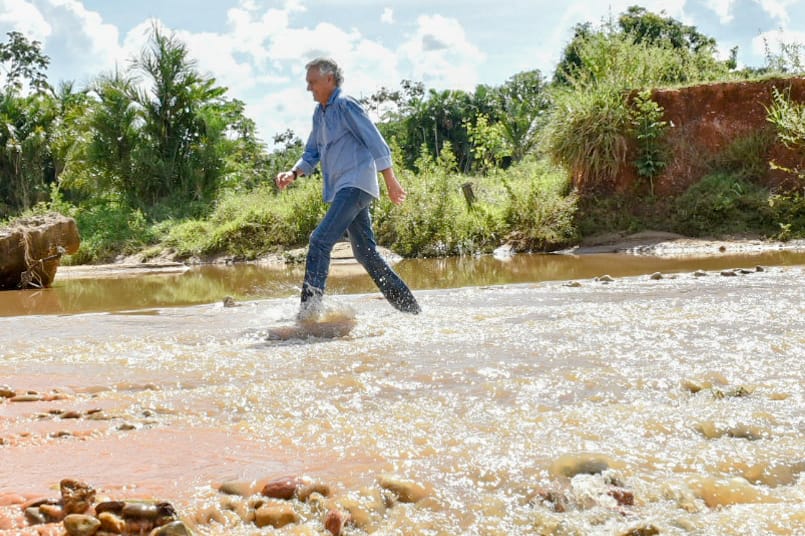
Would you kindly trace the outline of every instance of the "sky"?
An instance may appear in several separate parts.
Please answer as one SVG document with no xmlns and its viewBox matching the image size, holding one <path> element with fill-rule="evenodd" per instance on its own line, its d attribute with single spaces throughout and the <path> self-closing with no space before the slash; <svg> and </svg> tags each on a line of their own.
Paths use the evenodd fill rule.
<svg viewBox="0 0 805 536">
<path fill-rule="evenodd" d="M 79 87 L 87 86 L 100 75 L 126 69 L 146 44 L 148 33 L 155 24 L 185 43 L 199 71 L 229 89 L 228 96 L 246 102 L 246 115 L 256 121 L 259 136 L 270 146 L 273 136 L 289 128 L 304 140 L 308 135 L 314 103 L 305 86 L 304 65 L 315 56 L 332 56 L 344 69 L 343 91 L 359 98 L 369 96 L 381 88 L 399 89 L 401 80 L 422 81 L 427 89 L 472 91 L 480 84 L 499 86 L 516 73 L 536 68 L 550 78 L 576 23 L 589 22 L 597 26 L 635 4 L 696 27 L 698 31 L 716 39 L 723 59 L 737 45 L 740 66 L 765 66 L 764 42 L 778 53 L 780 43 L 805 43 L 805 0 L 631 0 L 606 2 L 599 0 L 231 0 L 0 0 L 0 40 L 5 41 L 7 31 L 18 31 L 41 43 L 51 62 L 47 75 L 52 85 L 71 80 Z"/>
</svg>

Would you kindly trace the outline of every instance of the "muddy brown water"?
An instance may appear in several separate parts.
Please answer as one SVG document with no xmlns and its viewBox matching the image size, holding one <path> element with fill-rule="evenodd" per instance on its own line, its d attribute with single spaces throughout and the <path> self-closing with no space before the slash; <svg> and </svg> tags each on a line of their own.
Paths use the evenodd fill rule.
<svg viewBox="0 0 805 536">
<path fill-rule="evenodd" d="M 24 293 L 26 305 L 0 294 L 0 385 L 37 393 L 20 401 L 0 400 L 0 534 L 14 534 L 15 497 L 55 494 L 60 478 L 84 479 L 112 498 L 137 497 L 171 501 L 199 534 L 326 534 L 322 517 L 331 506 L 353 513 L 347 535 L 592 535 L 651 534 L 752 535 L 805 534 L 805 260 L 801 253 L 777 252 L 760 255 L 675 259 L 614 255 L 580 256 L 517 256 L 504 262 L 493 258 L 404 261 L 397 266 L 423 304 L 421 316 L 400 315 L 381 299 L 364 275 L 335 271 L 327 301 L 354 313 L 357 326 L 344 338 L 266 341 L 267 327 L 290 323 L 296 309 L 299 268 L 278 270 L 258 265 L 195 268 L 181 274 L 98 279 L 58 278 L 54 290 Z M 301 518 L 292 528 L 260 531 L 226 508 L 217 487 L 225 481 L 257 482 L 290 474 L 328 482 L 333 492 L 323 505 L 293 503 Z M 414 504 L 385 501 L 377 483 L 387 474 L 419 484 L 427 496 Z M 228 308 L 220 303 L 224 295 L 233 295 L 241 306 Z M 750 268 L 732 277 L 721 276 L 722 269 Z M 602 274 L 613 275 L 614 282 L 595 281 Z"/>
<path fill-rule="evenodd" d="M 101 277 L 91 277 L 82 268 L 77 275 L 72 267 L 61 268 L 53 287 L 45 290 L 12 291 L 0 293 L 0 316 L 118 311 L 215 303 L 229 295 L 239 301 L 297 296 L 304 269 L 299 266 L 281 267 L 257 264 L 236 264 L 232 265 L 200 265 L 178 273 L 148 273 L 120 276 L 106 274 Z M 489 256 L 457 258 L 403 260 L 394 267 L 413 289 L 444 289 L 461 287 L 593 278 L 606 274 L 616 277 L 662 272 L 669 274 L 700 270 L 721 270 L 739 267 L 752 268 L 757 265 L 779 266 L 805 264 L 805 252 L 782 250 L 754 254 L 714 255 L 691 258 L 666 258 L 651 256 L 616 254 L 572 255 L 519 255 L 502 259 Z M 376 289 L 364 271 L 356 266 L 334 266 L 328 285 L 329 294 L 375 293 Z"/>
</svg>

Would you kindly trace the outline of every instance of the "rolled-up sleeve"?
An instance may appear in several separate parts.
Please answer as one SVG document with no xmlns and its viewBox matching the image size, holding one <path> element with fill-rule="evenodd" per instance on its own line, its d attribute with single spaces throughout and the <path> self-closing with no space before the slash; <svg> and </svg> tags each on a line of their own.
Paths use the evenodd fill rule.
<svg viewBox="0 0 805 536">
<path fill-rule="evenodd" d="M 308 176 L 312 174 L 320 160 L 320 156 L 317 141 L 317 128 L 315 120 L 314 122 L 313 128 L 308 138 L 303 154 L 293 167 L 299 169 L 303 174 Z"/>
<path fill-rule="evenodd" d="M 345 114 L 346 124 L 354 136 L 363 143 L 374 159 L 377 170 L 382 171 L 392 167 L 392 159 L 390 150 L 382 135 L 361 106 L 350 98 L 346 99 Z"/>
</svg>

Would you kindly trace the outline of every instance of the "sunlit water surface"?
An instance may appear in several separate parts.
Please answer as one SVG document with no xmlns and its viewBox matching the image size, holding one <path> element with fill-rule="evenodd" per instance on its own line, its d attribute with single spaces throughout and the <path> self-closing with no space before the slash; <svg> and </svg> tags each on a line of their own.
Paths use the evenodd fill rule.
<svg viewBox="0 0 805 536">
<path fill-rule="evenodd" d="M 473 287 L 452 288 L 461 260 L 433 264 L 428 286 L 402 263 L 400 270 L 416 289 L 424 312 L 415 317 L 396 312 L 362 281 L 333 278 L 330 303 L 356 311 L 357 327 L 344 339 L 265 341 L 267 327 L 290 323 L 295 311 L 298 274 L 292 270 L 276 284 L 234 270 L 207 268 L 218 282 L 203 305 L 171 307 L 170 288 L 136 278 L 133 303 L 108 302 L 91 284 L 68 280 L 54 290 L 63 313 L 83 309 L 82 292 L 113 312 L 0 317 L 0 382 L 21 390 L 64 393 L 64 400 L 0 404 L 0 493 L 50 493 L 62 477 L 81 478 L 114 497 L 141 496 L 171 500 L 200 534 L 249 534 L 262 533 L 222 507 L 218 484 L 303 474 L 329 483 L 335 489 L 328 505 L 352 511 L 356 522 L 346 534 L 522 535 L 651 534 L 805 534 L 805 284 L 805 264 L 784 263 L 728 278 L 706 260 L 677 267 L 648 259 L 638 268 L 621 255 L 621 274 L 613 261 L 573 271 L 572 264 L 558 264 L 545 277 L 534 277 L 529 264 L 475 264 Z M 388 506 L 378 499 L 377 479 L 388 473 L 423 485 L 428 496 L 416 503 Z M 305 504 L 301 523 L 277 534 L 324 534 L 322 513 Z M 618 504 L 616 489 L 633 494 L 634 505 Z M 223 307 L 220 295 L 237 295 L 239 307 Z M 168 276 L 177 289 L 196 275 Z M 77 410 L 82 418 L 58 418 L 58 411 Z M 594 280 L 603 272 L 618 276 L 611 283 Z M 105 419 L 89 419 L 90 411 L 101 410 Z M 143 294 L 162 293 L 159 305 Z M 650 279 L 653 271 L 665 271 L 665 279 Z M 708 270 L 706 277 L 693 276 L 693 268 Z M 753 258 L 742 265 L 768 264 Z M 279 297 L 253 298 L 274 291 Z M 242 277 L 236 288 L 226 281 Z"/>
</svg>

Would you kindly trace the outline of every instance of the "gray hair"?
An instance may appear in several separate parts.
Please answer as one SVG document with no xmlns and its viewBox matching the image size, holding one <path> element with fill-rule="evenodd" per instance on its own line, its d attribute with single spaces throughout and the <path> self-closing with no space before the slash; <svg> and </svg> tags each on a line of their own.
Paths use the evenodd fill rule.
<svg viewBox="0 0 805 536">
<path fill-rule="evenodd" d="M 334 60 L 330 58 L 321 57 L 311 60 L 305 67 L 306 71 L 316 67 L 321 75 L 326 75 L 333 74 L 336 86 L 339 87 L 343 81 L 343 74 L 342 70 Z"/>
</svg>

